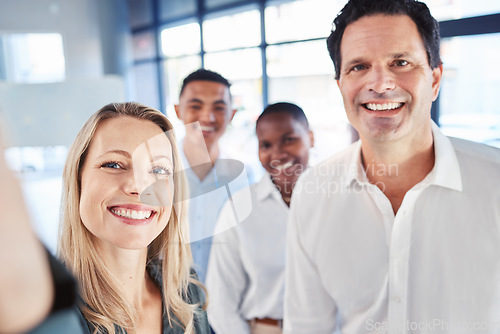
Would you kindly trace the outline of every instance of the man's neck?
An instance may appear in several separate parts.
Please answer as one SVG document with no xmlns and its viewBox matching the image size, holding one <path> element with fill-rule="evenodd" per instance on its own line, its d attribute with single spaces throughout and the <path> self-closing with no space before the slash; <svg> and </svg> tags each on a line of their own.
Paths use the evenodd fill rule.
<svg viewBox="0 0 500 334">
<path fill-rule="evenodd" d="M 185 140 L 183 146 L 183 150 L 190 167 L 200 180 L 202 180 L 207 176 L 214 165 L 219 156 L 220 152 L 218 143 L 211 145 L 197 145 L 189 141 Z"/>
<path fill-rule="evenodd" d="M 421 138 L 412 144 L 398 143 L 387 145 L 372 145 L 362 142 L 362 153 L 361 153 L 363 165 L 370 183 L 377 185 L 391 202 L 394 213 L 397 213 L 405 195 L 409 190 L 424 179 L 430 172 L 433 169 L 435 160 L 432 132 L 425 138 Z"/>
</svg>

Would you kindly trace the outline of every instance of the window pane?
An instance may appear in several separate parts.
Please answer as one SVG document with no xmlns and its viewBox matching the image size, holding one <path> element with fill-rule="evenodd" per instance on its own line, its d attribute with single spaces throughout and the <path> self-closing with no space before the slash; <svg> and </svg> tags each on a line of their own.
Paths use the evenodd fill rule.
<svg viewBox="0 0 500 334">
<path fill-rule="evenodd" d="M 206 7 L 210 9 L 216 7 L 224 5 L 242 3 L 240 2 L 244 2 L 247 0 L 206 0 L 205 3 L 206 3 Z"/>
<path fill-rule="evenodd" d="M 3 64 L 0 65 L 0 74 L 4 80 L 19 83 L 43 83 L 63 81 L 65 78 L 65 61 L 62 36 L 57 33 L 36 33 L 32 34 L 16 34 L 0 35 L 0 62 L 3 58 Z"/>
<path fill-rule="evenodd" d="M 156 55 L 155 40 L 154 31 L 148 31 L 146 32 L 137 33 L 132 35 L 133 49 L 134 60 L 138 60 L 154 58 Z"/>
<path fill-rule="evenodd" d="M 192 72 L 200 68 L 201 66 L 201 60 L 200 56 L 189 56 L 187 57 L 182 57 L 168 60 L 163 62 L 164 76 L 163 80 L 166 93 L 166 102 L 167 106 L 172 106 L 177 103 L 183 79 Z"/>
<path fill-rule="evenodd" d="M 191 23 L 183 25 L 165 29 L 161 33 L 162 52 L 165 56 L 172 57 L 183 55 L 195 54 L 200 52 L 200 29 L 198 23 Z"/>
<path fill-rule="evenodd" d="M 181 16 L 191 15 L 196 13 L 197 8 L 195 0 L 160 0 L 159 4 L 160 14 L 160 20 L 166 20 L 174 18 Z"/>
<path fill-rule="evenodd" d="M 267 47 L 267 71 L 269 77 L 280 77 L 317 74 L 329 74 L 333 75 L 334 70 L 333 65 L 328 53 L 325 40 L 317 40 L 319 41 L 301 42 L 281 45 L 271 46 Z"/>
<path fill-rule="evenodd" d="M 444 65 L 444 71 L 440 95 L 440 116 L 439 121 L 444 133 L 451 136 L 460 137 L 500 147 L 500 106 L 498 102 L 498 94 L 500 90 L 500 68 L 496 66 L 500 52 L 500 34 L 491 34 L 478 36 L 456 37 L 443 40 L 442 45 L 442 57 Z"/>
<path fill-rule="evenodd" d="M 153 23 L 153 19 L 152 0 L 128 0 L 129 10 L 129 22 L 131 27 L 134 28 L 146 25 L 149 25 Z"/>
<path fill-rule="evenodd" d="M 245 11 L 246 12 L 209 19 L 203 22 L 204 47 L 206 52 L 225 50 L 233 48 L 258 46 L 261 42 L 260 15 L 258 10 Z"/>
<path fill-rule="evenodd" d="M 313 163 L 320 161 L 347 146 L 350 142 L 351 136 L 346 115 L 344 111 L 342 99 L 334 78 L 334 68 L 327 51 L 325 41 L 304 42 L 268 47 L 267 56 L 269 83 L 269 103 L 284 101 L 296 103 L 303 109 L 307 116 L 316 138 L 316 146 L 311 157 Z"/>
<path fill-rule="evenodd" d="M 146 63 L 134 66 L 135 92 L 135 96 L 134 100 L 151 107 L 158 109 L 160 109 L 160 106 L 158 92 L 158 79 L 156 63 Z"/>
<path fill-rule="evenodd" d="M 333 20 L 338 12 L 342 9 L 347 0 L 300 0 L 266 7 L 265 12 L 266 34 L 266 43 L 274 43 L 322 37 L 326 37 L 330 34 Z"/>
<path fill-rule="evenodd" d="M 261 53 L 259 48 L 248 49 L 213 53 L 207 53 L 205 56 L 205 67 L 208 69 L 223 73 L 225 73 L 225 77 L 238 80 L 240 79 L 259 78 L 262 76 L 262 70 Z"/>
<path fill-rule="evenodd" d="M 218 72 L 229 80 L 231 84 L 231 91 L 234 105 L 238 110 L 225 134 L 221 139 L 221 145 L 229 155 L 259 169 L 261 164 L 258 162 L 257 145 L 255 134 L 255 121 L 257 117 L 263 109 L 262 102 L 262 84 L 261 53 L 259 48 L 249 49 L 207 54 L 205 60 L 205 68 Z M 258 179 L 259 174 L 255 175 Z"/>
<path fill-rule="evenodd" d="M 445 20 L 456 19 L 474 16 L 498 13 L 500 12 L 500 1 L 496 0 L 477 0 L 473 1 L 469 0 L 422 0 L 422 2 L 426 3 L 430 9 L 432 14 L 438 21 Z"/>
</svg>

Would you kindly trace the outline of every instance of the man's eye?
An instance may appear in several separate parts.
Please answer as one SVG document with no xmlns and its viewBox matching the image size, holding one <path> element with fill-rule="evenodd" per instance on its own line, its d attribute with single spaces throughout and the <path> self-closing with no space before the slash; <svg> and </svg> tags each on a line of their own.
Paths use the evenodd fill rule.
<svg viewBox="0 0 500 334">
<path fill-rule="evenodd" d="M 359 64 L 360 65 L 356 65 L 351 68 L 351 71 L 357 72 L 358 71 L 364 70 L 366 68 L 365 65 Z"/>
<path fill-rule="evenodd" d="M 395 65 L 399 67 L 403 67 L 409 64 L 409 62 L 405 60 L 396 60 L 395 63 Z"/>
<path fill-rule="evenodd" d="M 258 146 L 262 149 L 266 149 L 270 148 L 271 145 L 268 143 L 262 143 Z"/>
<path fill-rule="evenodd" d="M 113 161 L 108 161 L 110 162 L 106 162 L 101 165 L 101 168 L 120 169 L 123 169 L 123 167 L 119 162 Z"/>
</svg>

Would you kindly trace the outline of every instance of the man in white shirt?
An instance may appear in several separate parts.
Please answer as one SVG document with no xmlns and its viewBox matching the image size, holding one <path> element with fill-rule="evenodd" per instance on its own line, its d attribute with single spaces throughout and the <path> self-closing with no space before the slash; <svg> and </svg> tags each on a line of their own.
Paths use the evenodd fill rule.
<svg viewBox="0 0 500 334">
<path fill-rule="evenodd" d="M 241 162 L 225 157 L 221 152 L 219 141 L 237 111 L 232 106 L 232 100 L 230 92 L 230 83 L 218 73 L 204 69 L 199 69 L 186 77 L 183 82 L 179 99 L 179 104 L 174 106 L 177 116 L 185 125 L 186 132 L 180 153 L 185 168 L 190 190 L 189 213 L 191 249 L 193 256 L 195 268 L 200 280 L 204 283 L 206 274 L 215 226 L 220 210 L 230 194 L 249 185 L 249 178 L 246 167 Z"/>
<path fill-rule="evenodd" d="M 437 98 L 442 75 L 442 65 L 439 55 L 439 27 L 425 4 L 411 0 L 350 0 L 334 21 L 334 29 L 328 40 L 328 48 L 336 69 L 336 77 L 349 121 L 359 133 L 361 141 L 304 174 L 298 182 L 292 200 L 288 230 L 284 325 L 285 333 L 329 334 L 334 333 L 498 333 L 500 324 L 500 151 L 491 147 L 444 136 L 430 118 L 431 103 Z"/>
<path fill-rule="evenodd" d="M 244 190 L 234 194 L 232 202 L 228 201 L 224 206 L 219 217 L 216 230 L 222 229 L 228 231 L 215 235 L 214 242 L 218 246 L 212 250 L 206 284 L 210 294 L 210 300 L 207 312 L 211 325 L 217 334 L 282 334 L 282 329 L 286 234 L 290 198 L 299 175 L 308 167 L 309 151 L 315 141 L 303 110 L 295 104 L 281 102 L 267 106 L 256 121 L 256 130 L 259 146 L 259 159 L 266 172 L 261 180 L 250 187 L 250 197 Z M 239 223 L 234 218 L 233 207 L 239 212 L 251 212 L 245 220 Z"/>
</svg>

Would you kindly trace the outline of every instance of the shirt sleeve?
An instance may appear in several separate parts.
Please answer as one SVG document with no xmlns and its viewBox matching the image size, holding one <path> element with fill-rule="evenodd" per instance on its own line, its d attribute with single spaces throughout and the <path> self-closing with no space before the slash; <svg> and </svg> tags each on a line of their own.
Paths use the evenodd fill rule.
<svg viewBox="0 0 500 334">
<path fill-rule="evenodd" d="M 292 200 L 287 233 L 287 248 L 285 278 L 284 313 L 284 334 L 333 334 L 336 328 L 336 305 L 321 281 L 320 272 L 321 268 L 317 268 L 315 264 L 306 252 L 301 242 L 299 230 L 297 225 L 299 218 L 298 211 L 304 212 L 303 208 L 297 208 Z"/>
<path fill-rule="evenodd" d="M 250 333 L 250 331 L 248 323 L 241 313 L 240 307 L 248 282 L 248 277 L 244 268 L 241 257 L 239 247 L 239 240 L 237 232 L 238 226 L 237 226 L 215 236 L 210 257 L 206 283 L 209 296 L 208 311 L 208 318 L 211 326 L 217 334 L 232 334 L 236 333 L 243 334 Z M 230 208 L 227 202 L 220 214 L 217 224 L 229 224 L 228 219 L 234 219 Z"/>
<path fill-rule="evenodd" d="M 77 297 L 77 289 L 75 280 L 65 267 L 59 260 L 54 257 L 48 249 L 45 249 L 46 253 L 48 257 L 50 269 L 52 276 L 55 294 L 54 301 L 52 306 L 51 313 L 67 308 L 71 308 L 72 306 L 76 305 Z"/>
</svg>

